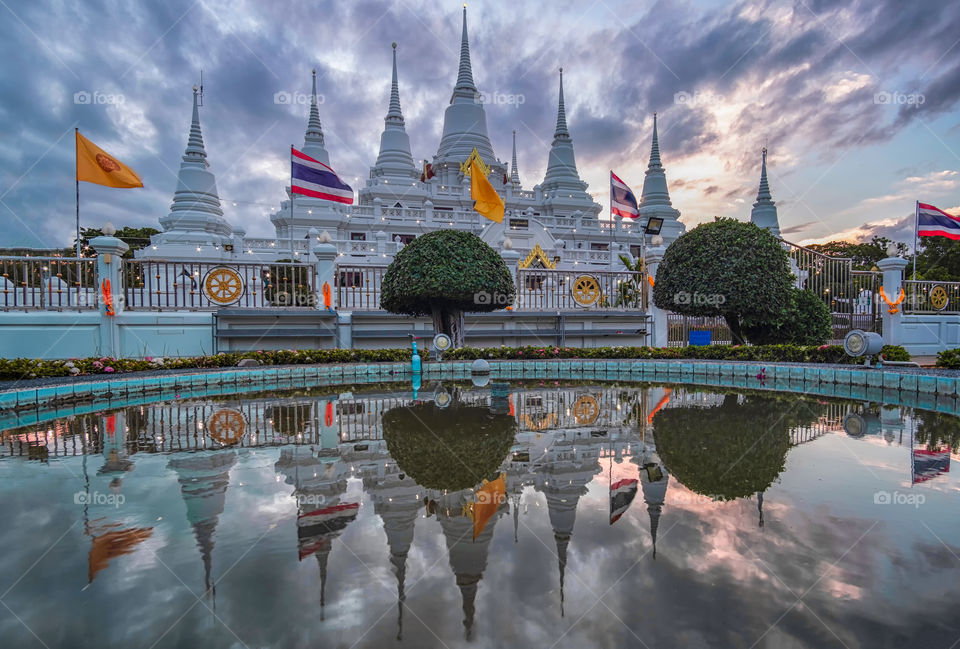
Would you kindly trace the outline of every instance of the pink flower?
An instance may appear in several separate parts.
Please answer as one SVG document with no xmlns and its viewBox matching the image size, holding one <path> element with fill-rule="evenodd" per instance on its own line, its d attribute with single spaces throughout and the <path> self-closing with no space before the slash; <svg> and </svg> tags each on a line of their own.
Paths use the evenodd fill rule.
<svg viewBox="0 0 960 649">
<path fill-rule="evenodd" d="M 523 354 L 522 350 L 518 350 L 517 354 L 518 356 Z"/>
<path fill-rule="evenodd" d="M 115 371 L 113 367 L 109 366 L 108 366 L 104 368 L 103 367 L 105 373 L 111 373 Z"/>
<path fill-rule="evenodd" d="M 150 362 L 154 359 L 150 356 L 148 356 L 144 359 L 148 362 Z"/>
<path fill-rule="evenodd" d="M 100 361 L 95 361 L 91 364 L 93 364 L 94 368 L 98 369 L 102 369 L 103 367 L 103 363 Z"/>
</svg>

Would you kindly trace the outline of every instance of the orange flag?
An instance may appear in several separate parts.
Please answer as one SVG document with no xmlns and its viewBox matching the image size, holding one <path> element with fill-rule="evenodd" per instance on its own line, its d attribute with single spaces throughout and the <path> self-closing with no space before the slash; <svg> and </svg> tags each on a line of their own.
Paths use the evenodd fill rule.
<svg viewBox="0 0 960 649">
<path fill-rule="evenodd" d="M 477 500 L 472 506 L 472 513 L 474 528 L 473 538 L 474 542 L 482 532 L 490 518 L 494 515 L 500 505 L 504 502 L 506 493 L 505 474 L 501 473 L 495 481 L 484 483 L 477 492 Z"/>
<path fill-rule="evenodd" d="M 474 201 L 474 210 L 491 220 L 501 224 L 504 216 L 504 203 L 477 163 L 477 159 L 471 158 L 471 197 Z"/>
<path fill-rule="evenodd" d="M 143 187 L 142 180 L 132 169 L 104 151 L 92 142 L 76 131 L 76 180 L 117 188 L 132 188 Z"/>
</svg>

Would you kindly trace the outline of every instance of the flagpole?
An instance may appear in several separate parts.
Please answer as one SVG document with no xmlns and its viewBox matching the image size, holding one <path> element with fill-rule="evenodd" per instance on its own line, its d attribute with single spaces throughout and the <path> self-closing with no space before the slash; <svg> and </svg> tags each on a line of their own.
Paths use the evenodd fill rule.
<svg viewBox="0 0 960 649">
<path fill-rule="evenodd" d="M 913 272 L 913 281 L 916 281 L 916 276 L 918 256 L 918 231 L 919 209 L 919 203 L 918 199 L 915 203 L 915 232 L 914 245 Z"/>
<path fill-rule="evenodd" d="M 293 181 L 292 172 L 292 154 L 293 146 L 291 143 L 291 153 L 290 176 L 290 217 L 289 232 L 291 251 L 291 263 L 293 263 L 295 255 L 294 246 L 293 226 L 294 212 L 293 202 L 294 198 L 294 194 L 292 188 L 292 179 Z"/>
<path fill-rule="evenodd" d="M 78 157 L 79 153 L 78 148 L 78 128 L 75 126 L 75 199 L 76 221 L 76 253 L 77 259 L 81 257 L 80 227 L 79 204 L 79 175 L 77 165 Z"/>
</svg>

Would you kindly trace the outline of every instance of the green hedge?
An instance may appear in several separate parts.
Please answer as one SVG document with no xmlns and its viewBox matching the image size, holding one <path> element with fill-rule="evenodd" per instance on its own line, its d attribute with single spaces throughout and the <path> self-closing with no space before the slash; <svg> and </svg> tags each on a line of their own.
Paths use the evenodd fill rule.
<svg viewBox="0 0 960 649">
<path fill-rule="evenodd" d="M 443 359 L 471 360 L 479 358 L 520 360 L 527 359 L 541 360 L 554 358 L 571 359 L 696 359 L 777 362 L 794 362 L 848 364 L 862 363 L 862 359 L 856 359 L 848 356 L 840 345 L 803 346 L 795 345 L 712 345 L 669 348 L 629 347 L 582 348 L 549 346 L 543 347 L 529 346 L 517 348 L 508 347 L 490 348 L 459 348 L 444 354 Z M 898 355 L 909 354 L 901 347 L 887 346 L 883 352 Z"/>
<path fill-rule="evenodd" d="M 960 369 L 960 348 L 956 349 L 939 351 L 937 355 L 936 367 L 947 369 Z"/>
<path fill-rule="evenodd" d="M 243 358 L 257 359 L 263 365 L 289 365 L 370 362 L 409 362 L 412 350 L 403 348 L 372 350 L 283 350 L 222 353 L 208 356 L 176 358 L 117 359 L 109 357 L 43 361 L 31 359 L 0 359 L 0 380 L 19 380 L 41 377 L 66 377 L 81 374 L 107 374 L 166 369 L 185 369 L 235 367 Z M 446 360 L 500 359 L 521 360 L 570 359 L 700 359 L 742 361 L 853 364 L 861 361 L 847 356 L 840 345 L 809 346 L 783 345 L 732 346 L 728 345 L 712 345 L 671 348 L 626 347 L 577 348 L 573 347 L 535 347 L 459 348 L 443 354 Z M 938 355 L 938 366 L 960 368 L 960 349 Z M 883 353 L 890 360 L 909 360 L 909 355 L 902 347 L 884 346 Z M 941 365 L 940 358 L 951 353 L 954 365 Z M 425 361 L 429 356 L 429 349 L 421 349 L 419 353 Z"/>
</svg>

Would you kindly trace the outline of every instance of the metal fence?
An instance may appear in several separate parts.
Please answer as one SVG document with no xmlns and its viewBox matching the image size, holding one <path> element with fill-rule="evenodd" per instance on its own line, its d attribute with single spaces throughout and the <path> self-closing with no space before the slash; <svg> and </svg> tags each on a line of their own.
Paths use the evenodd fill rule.
<svg viewBox="0 0 960 649">
<path fill-rule="evenodd" d="M 724 318 L 719 316 L 713 317 L 700 317 L 686 316 L 674 313 L 668 313 L 667 317 L 668 329 L 668 347 L 687 347 L 690 331 L 709 331 L 711 335 L 711 344 L 732 344 L 732 336 Z"/>
<path fill-rule="evenodd" d="M 348 309 L 380 310 L 380 292 L 383 276 L 386 271 L 386 266 L 341 265 L 337 267 L 334 282 L 336 286 L 338 308 Z"/>
<path fill-rule="evenodd" d="M 124 308 L 130 310 L 212 310 L 232 306 L 244 308 L 265 308 L 276 307 L 317 309 L 319 302 L 317 292 L 315 263 L 272 262 L 268 263 L 202 263 L 143 260 L 124 260 L 122 275 L 124 287 Z"/>
<path fill-rule="evenodd" d="M 929 314 L 960 313 L 960 282 L 947 282 L 924 280 L 908 280 L 903 282 L 904 298 L 902 303 L 903 313 Z M 892 302 L 898 299 L 900 295 L 887 295 L 887 299 Z"/>
<path fill-rule="evenodd" d="M 6 311 L 15 310 L 94 310 L 98 308 L 96 270 L 96 258 L 26 257 L 0 257 L 0 308 Z"/>
<path fill-rule="evenodd" d="M 581 309 L 619 311 L 644 311 L 647 307 L 646 273 L 640 272 L 620 271 L 520 269 L 517 274 L 517 295 L 514 307 L 519 309 L 542 310 L 572 310 Z M 497 300 L 497 296 L 489 296 L 492 301 Z"/>
</svg>

